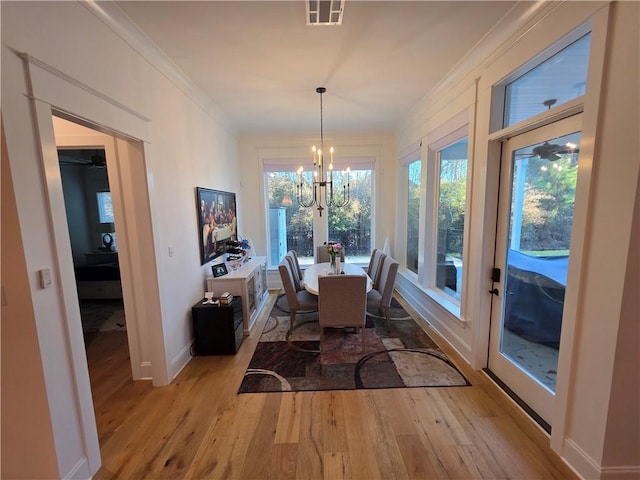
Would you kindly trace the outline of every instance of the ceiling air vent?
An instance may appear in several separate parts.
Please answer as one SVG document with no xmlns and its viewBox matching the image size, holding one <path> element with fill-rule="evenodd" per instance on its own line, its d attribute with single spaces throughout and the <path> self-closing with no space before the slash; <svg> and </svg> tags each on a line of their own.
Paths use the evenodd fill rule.
<svg viewBox="0 0 640 480">
<path fill-rule="evenodd" d="M 306 0 L 307 25 L 341 25 L 343 14 L 344 0 Z"/>
</svg>

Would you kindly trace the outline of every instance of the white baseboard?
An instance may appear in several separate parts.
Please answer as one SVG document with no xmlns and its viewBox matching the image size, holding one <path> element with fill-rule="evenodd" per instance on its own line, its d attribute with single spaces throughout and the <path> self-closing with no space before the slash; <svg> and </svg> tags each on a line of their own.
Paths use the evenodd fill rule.
<svg viewBox="0 0 640 480">
<path fill-rule="evenodd" d="M 572 468 L 577 475 L 584 479 L 615 480 L 638 480 L 640 477 L 640 465 L 628 466 L 612 466 L 602 467 L 571 439 L 565 441 L 564 453 L 562 457 L 566 464 Z"/>
<path fill-rule="evenodd" d="M 153 380 L 152 366 L 151 362 L 146 361 L 140 363 L 140 367 L 139 371 L 140 375 L 140 380 Z"/>
<path fill-rule="evenodd" d="M 635 466 L 602 467 L 601 472 L 601 480 L 636 480 L 640 478 L 640 464 Z"/>
<path fill-rule="evenodd" d="M 176 377 L 189 362 L 192 358 L 191 353 L 191 342 L 183 347 L 179 353 L 171 359 L 171 376 L 170 374 L 171 381 L 176 378 Z"/>
<path fill-rule="evenodd" d="M 578 445 L 572 440 L 569 438 L 565 440 L 562 458 L 574 471 L 578 476 L 584 479 L 601 479 L 601 470 L 599 464 L 593 459 Z"/>
<path fill-rule="evenodd" d="M 82 457 L 73 467 L 71 470 L 61 477 L 65 480 L 87 479 L 91 479 L 93 475 L 90 471 L 89 467 L 89 463 L 87 457 Z"/>
</svg>

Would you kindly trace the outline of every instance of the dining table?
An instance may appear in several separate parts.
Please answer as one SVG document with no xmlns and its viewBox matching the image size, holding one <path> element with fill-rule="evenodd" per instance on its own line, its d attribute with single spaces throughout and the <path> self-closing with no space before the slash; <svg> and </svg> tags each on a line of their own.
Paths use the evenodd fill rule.
<svg viewBox="0 0 640 480">
<path fill-rule="evenodd" d="M 306 267 L 303 273 L 302 284 L 305 289 L 311 294 L 318 295 L 319 291 L 318 280 L 319 276 L 325 276 L 330 274 L 330 262 L 324 262 L 310 265 Z M 348 275 L 362 275 L 367 277 L 367 293 L 373 288 L 373 283 L 371 279 L 363 269 L 363 268 L 354 264 L 346 263 L 341 263 L 341 269 L 343 274 Z"/>
</svg>

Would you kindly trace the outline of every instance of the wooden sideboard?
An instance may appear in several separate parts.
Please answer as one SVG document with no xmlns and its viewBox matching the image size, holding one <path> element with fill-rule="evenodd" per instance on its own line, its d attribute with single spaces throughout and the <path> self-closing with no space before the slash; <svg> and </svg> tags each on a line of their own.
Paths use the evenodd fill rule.
<svg viewBox="0 0 640 480">
<path fill-rule="evenodd" d="M 267 281 L 266 276 L 266 257 L 253 257 L 235 270 L 231 270 L 226 275 L 215 278 L 211 276 L 207 278 L 207 290 L 213 292 L 216 298 L 226 291 L 233 295 L 242 297 L 243 321 L 244 336 L 248 336 L 260 313 L 268 297 Z"/>
</svg>

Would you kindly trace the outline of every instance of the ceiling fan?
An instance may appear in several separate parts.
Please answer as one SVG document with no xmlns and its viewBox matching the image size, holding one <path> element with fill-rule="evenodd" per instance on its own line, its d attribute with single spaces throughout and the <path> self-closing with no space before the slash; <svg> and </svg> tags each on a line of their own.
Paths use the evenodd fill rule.
<svg viewBox="0 0 640 480">
<path fill-rule="evenodd" d="M 59 160 L 59 164 L 62 166 L 78 166 L 96 168 L 106 168 L 106 158 L 103 150 L 96 149 L 92 155 L 90 150 L 58 150 Z"/>
<path fill-rule="evenodd" d="M 541 145 L 539 145 L 533 148 L 532 154 L 546 160 L 553 161 L 560 159 L 562 154 L 578 153 L 579 151 L 577 146 L 569 143 L 564 145 L 554 144 L 550 144 L 547 140 Z"/>
</svg>

